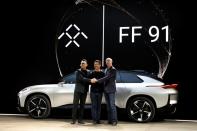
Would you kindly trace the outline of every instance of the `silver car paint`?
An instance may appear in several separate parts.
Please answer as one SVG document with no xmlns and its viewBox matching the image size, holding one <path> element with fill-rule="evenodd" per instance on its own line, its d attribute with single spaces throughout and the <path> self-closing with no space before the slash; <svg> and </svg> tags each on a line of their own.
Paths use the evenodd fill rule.
<svg viewBox="0 0 197 131">
<path fill-rule="evenodd" d="M 177 102 L 177 91 L 174 89 L 165 89 L 159 86 L 165 84 L 152 78 L 150 78 L 146 76 L 142 76 L 138 75 L 144 82 L 140 83 L 117 83 L 116 102 L 116 106 L 120 108 L 126 108 L 126 105 L 129 99 L 133 96 L 141 95 L 148 96 L 154 99 L 157 108 L 160 108 L 166 105 L 167 105 L 168 99 L 170 95 L 170 103 L 172 104 L 176 104 Z M 48 84 L 44 85 L 37 85 L 28 87 L 18 93 L 18 95 L 20 102 L 20 106 L 23 107 L 25 106 L 26 97 L 34 93 L 42 93 L 46 95 L 50 98 L 51 106 L 52 107 L 56 107 L 64 105 L 72 104 L 73 102 L 73 97 L 75 84 L 62 84 L 64 85 L 58 84 Z M 91 104 L 89 93 L 88 94 L 86 102 L 87 104 Z M 104 97 L 102 103 L 105 103 Z"/>
</svg>

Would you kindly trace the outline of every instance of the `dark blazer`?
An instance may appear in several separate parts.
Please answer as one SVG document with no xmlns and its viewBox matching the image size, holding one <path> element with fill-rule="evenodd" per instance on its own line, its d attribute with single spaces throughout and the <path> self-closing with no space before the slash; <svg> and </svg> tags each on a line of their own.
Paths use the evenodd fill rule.
<svg viewBox="0 0 197 131">
<path fill-rule="evenodd" d="M 83 71 L 80 69 L 79 68 L 76 72 L 76 81 L 75 88 L 75 92 L 86 93 L 90 90 L 89 89 L 90 79 L 88 78 L 90 74 L 90 71 L 89 70 Z"/>
<path fill-rule="evenodd" d="M 112 67 L 108 69 L 105 69 L 104 73 L 105 71 L 105 77 L 104 77 L 100 79 L 98 79 L 98 83 L 103 83 L 104 81 L 104 92 L 109 93 L 115 93 L 116 91 L 116 72 L 117 70 L 113 67 Z"/>
</svg>

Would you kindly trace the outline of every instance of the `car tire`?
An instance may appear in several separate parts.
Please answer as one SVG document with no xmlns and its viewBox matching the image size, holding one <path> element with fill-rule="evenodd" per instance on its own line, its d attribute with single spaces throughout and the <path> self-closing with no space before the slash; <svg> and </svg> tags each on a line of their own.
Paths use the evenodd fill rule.
<svg viewBox="0 0 197 131">
<path fill-rule="evenodd" d="M 153 103 L 149 98 L 145 97 L 137 97 L 133 99 L 131 99 L 129 100 L 127 106 L 127 112 L 129 119 L 134 121 L 137 122 L 141 123 L 148 122 L 152 121 L 155 116 L 155 107 Z"/>
<path fill-rule="evenodd" d="M 33 118 L 37 119 L 41 119 L 46 118 L 50 115 L 51 109 L 51 105 L 49 100 L 46 96 L 37 94 L 32 96 L 27 100 L 26 105 L 26 109 L 30 117 L 31 116 Z"/>
</svg>

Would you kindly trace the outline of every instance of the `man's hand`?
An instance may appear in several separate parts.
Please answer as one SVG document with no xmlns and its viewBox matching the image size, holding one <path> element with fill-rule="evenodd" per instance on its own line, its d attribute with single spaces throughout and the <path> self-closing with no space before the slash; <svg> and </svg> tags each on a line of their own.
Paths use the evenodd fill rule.
<svg viewBox="0 0 197 131">
<path fill-rule="evenodd" d="M 97 79 L 93 78 L 92 80 L 91 78 L 91 83 L 96 83 L 97 81 Z"/>
</svg>

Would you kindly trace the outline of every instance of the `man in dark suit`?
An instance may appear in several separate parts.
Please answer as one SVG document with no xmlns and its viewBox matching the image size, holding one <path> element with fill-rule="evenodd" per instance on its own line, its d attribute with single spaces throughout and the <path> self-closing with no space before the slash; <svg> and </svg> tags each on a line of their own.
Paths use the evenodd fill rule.
<svg viewBox="0 0 197 131">
<path fill-rule="evenodd" d="M 77 112 L 79 101 L 80 103 L 80 104 L 78 123 L 83 124 L 84 124 L 83 120 L 84 108 L 87 95 L 87 93 L 89 89 L 89 85 L 91 81 L 88 77 L 90 73 L 90 72 L 91 71 L 87 70 L 88 63 L 87 65 L 87 61 L 88 60 L 85 59 L 81 60 L 80 68 L 81 66 L 81 68 L 76 71 L 76 81 L 74 93 L 73 105 L 72 116 L 72 123 L 70 124 L 75 124 L 77 119 Z"/>
<path fill-rule="evenodd" d="M 97 80 L 96 79 L 92 80 L 93 82 L 104 83 L 104 93 L 107 106 L 108 114 L 108 123 L 114 125 L 112 126 L 116 126 L 117 124 L 117 113 L 115 104 L 115 100 L 116 84 L 116 70 L 114 66 L 113 68 L 112 62 L 113 62 L 111 58 L 107 58 L 106 61 L 107 68 L 106 68 L 104 72 L 105 72 L 105 77 L 102 78 Z"/>
</svg>

